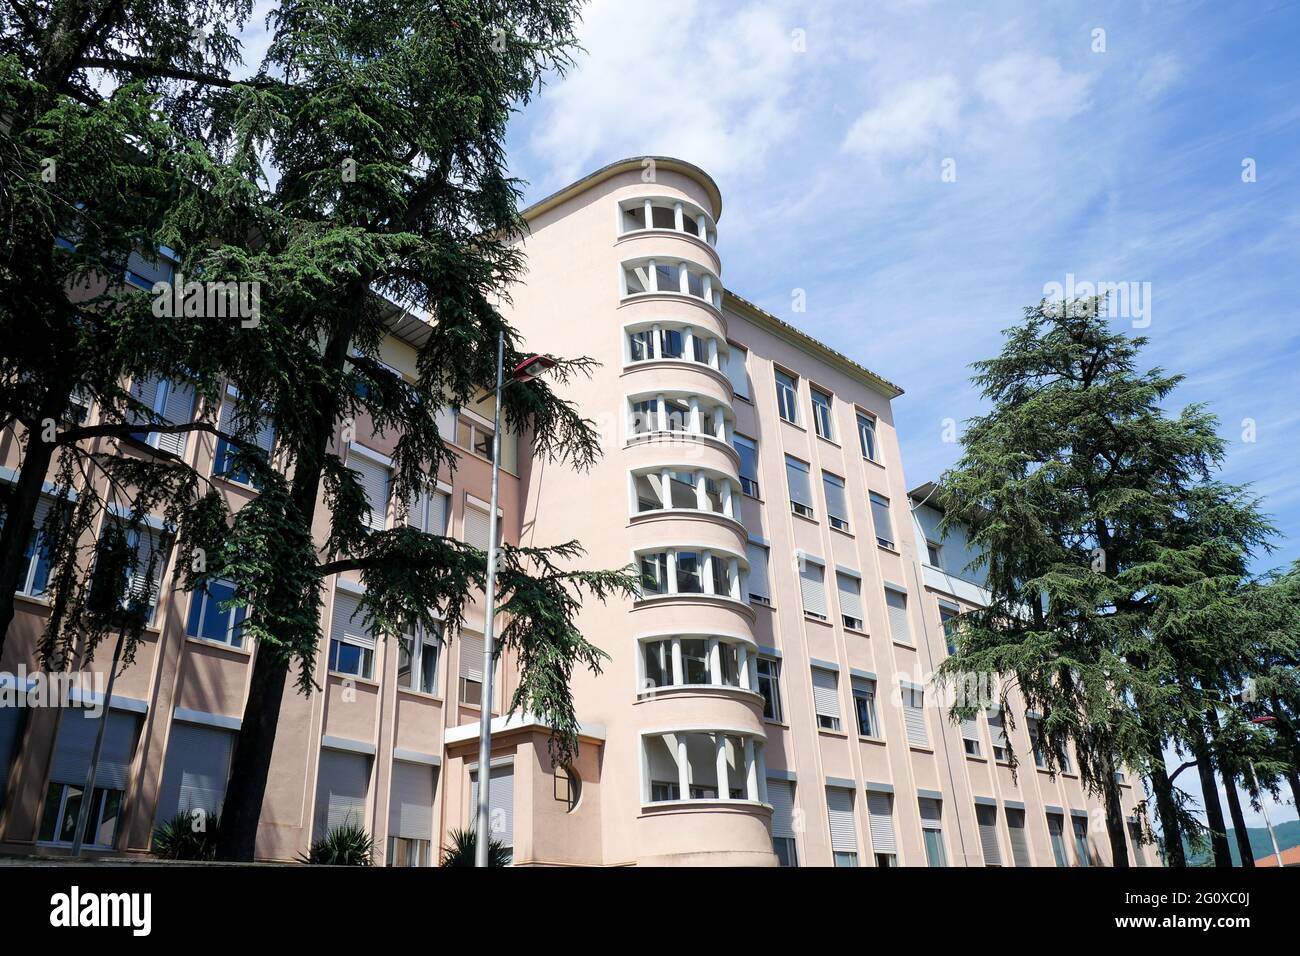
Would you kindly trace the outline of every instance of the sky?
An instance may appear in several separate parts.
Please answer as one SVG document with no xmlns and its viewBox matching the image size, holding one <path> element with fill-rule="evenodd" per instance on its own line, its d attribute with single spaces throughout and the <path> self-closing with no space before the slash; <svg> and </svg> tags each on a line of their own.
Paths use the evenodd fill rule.
<svg viewBox="0 0 1300 956">
<path fill-rule="evenodd" d="M 984 408 L 969 380 L 971 362 L 997 354 L 1005 330 L 1055 282 L 1122 283 L 1134 293 L 1117 326 L 1148 339 L 1144 361 L 1187 376 L 1167 410 L 1201 401 L 1217 414 L 1227 447 L 1223 479 L 1251 485 L 1279 529 L 1276 550 L 1254 562 L 1258 572 L 1300 561 L 1300 374 L 1300 309 L 1292 288 L 1300 251 L 1300 3 L 1279 0 L 1013 3 L 996 0 L 592 0 L 579 32 L 584 51 L 566 77 L 553 77 L 511 124 L 506 146 L 513 174 L 526 181 L 525 202 L 533 202 L 615 159 L 668 154 L 700 165 L 718 181 L 725 205 L 718 229 L 725 285 L 905 388 L 892 405 L 909 486 L 936 478 L 960 456 L 951 430 Z M 262 0 L 245 39 L 250 62 L 265 48 Z M 1188 770 L 1178 783 L 1199 801 L 1197 775 Z M 1273 822 L 1296 818 L 1294 807 L 1271 806 Z M 1247 825 L 1262 826 L 1261 815 L 1247 807 Z"/>
<path fill-rule="evenodd" d="M 1227 442 L 1224 480 L 1250 484 L 1279 529 L 1277 550 L 1254 563 L 1259 572 L 1300 559 L 1300 373 L 1300 310 L 1293 288 L 1300 245 L 1300 4 L 1277 2 L 959 2 L 952 0 L 761 2 L 594 0 L 585 13 L 577 64 L 522 110 L 508 133 L 508 155 L 530 203 L 617 158 L 668 154 L 700 165 L 719 182 L 724 206 L 718 232 L 726 286 L 905 388 L 893 406 L 907 480 L 912 487 L 940 475 L 959 456 L 959 443 L 944 440 L 945 424 L 964 421 L 984 408 L 969 380 L 969 362 L 998 354 L 1002 334 L 1054 282 L 1132 283 L 1130 305 L 1116 325 L 1149 340 L 1143 361 L 1187 376 L 1166 407 L 1208 403 Z M 1199 784 L 1190 770 L 1178 782 L 1199 802 Z M 1273 822 L 1296 818 L 1294 808 L 1271 806 Z M 1247 825 L 1262 826 L 1261 816 L 1247 807 Z M 802 289 L 807 311 L 793 311 Z"/>
</svg>

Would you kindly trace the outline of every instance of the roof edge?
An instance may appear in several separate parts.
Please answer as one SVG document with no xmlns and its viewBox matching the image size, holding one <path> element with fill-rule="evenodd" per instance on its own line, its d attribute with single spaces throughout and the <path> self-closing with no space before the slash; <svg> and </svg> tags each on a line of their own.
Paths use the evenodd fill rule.
<svg viewBox="0 0 1300 956">
<path fill-rule="evenodd" d="M 724 304 L 819 359 L 833 365 L 891 400 L 905 394 L 903 389 L 791 324 L 766 311 L 730 290 L 725 290 L 723 294 Z"/>
<path fill-rule="evenodd" d="M 577 180 L 523 209 L 520 214 L 523 219 L 528 221 L 554 208 L 569 199 L 620 173 L 642 169 L 646 161 L 652 161 L 657 169 L 661 168 L 684 175 L 701 185 L 708 194 L 713 206 L 713 217 L 715 221 L 720 220 L 722 213 L 722 199 L 720 190 L 713 178 L 701 168 L 689 162 L 672 157 L 647 155 L 626 158 L 615 161 Z"/>
</svg>

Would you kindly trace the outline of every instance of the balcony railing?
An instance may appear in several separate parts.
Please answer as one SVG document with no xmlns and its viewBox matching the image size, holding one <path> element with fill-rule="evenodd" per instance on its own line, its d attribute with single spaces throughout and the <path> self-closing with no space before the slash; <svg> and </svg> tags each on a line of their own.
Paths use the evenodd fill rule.
<svg viewBox="0 0 1300 956">
<path fill-rule="evenodd" d="M 699 207 L 682 201 L 660 198 L 638 198 L 620 203 L 620 233 L 625 234 L 648 230 L 666 230 L 684 233 L 705 242 L 710 246 L 715 246 L 717 238 L 716 230 L 711 217 Z"/>
</svg>

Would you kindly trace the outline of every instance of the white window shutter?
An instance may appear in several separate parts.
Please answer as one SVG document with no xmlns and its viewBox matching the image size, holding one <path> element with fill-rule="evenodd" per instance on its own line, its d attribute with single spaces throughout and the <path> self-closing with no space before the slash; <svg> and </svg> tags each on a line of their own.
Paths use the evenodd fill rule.
<svg viewBox="0 0 1300 956">
<path fill-rule="evenodd" d="M 813 667 L 812 674 L 815 714 L 831 717 L 839 720 L 840 714 L 837 677 L 835 673 L 821 668 Z"/>
<path fill-rule="evenodd" d="M 803 559 L 800 570 L 800 583 L 804 612 L 825 618 L 827 612 L 824 584 L 824 569 L 822 565 Z"/>
<path fill-rule="evenodd" d="M 331 623 L 331 639 L 342 641 L 345 637 L 371 647 L 375 647 L 375 637 L 365 626 L 364 615 L 359 611 L 360 599 L 353 595 L 340 591 L 335 592 L 333 615 Z"/>
<path fill-rule="evenodd" d="M 895 829 L 892 816 L 892 795 L 880 792 L 868 792 L 867 799 L 871 837 L 874 853 L 898 854 Z"/>
<path fill-rule="evenodd" d="M 975 717 L 961 718 L 962 739 L 980 742 L 981 738 L 978 721 Z"/>
<path fill-rule="evenodd" d="M 905 687 L 901 689 L 904 712 L 905 726 L 909 744 L 925 747 L 929 746 L 923 701 L 923 691 Z"/>
<path fill-rule="evenodd" d="M 870 499 L 873 522 L 875 527 L 876 537 L 887 542 L 893 543 L 894 539 L 888 501 L 877 495 L 871 494 Z"/>
<path fill-rule="evenodd" d="M 976 806 L 976 816 L 984 862 L 986 866 L 1001 866 L 1002 861 L 996 823 L 997 819 L 996 808 L 982 804 Z"/>
<path fill-rule="evenodd" d="M 167 751 L 156 821 L 163 824 L 178 813 L 200 810 L 209 817 L 219 815 L 224 799 L 235 735 L 227 730 L 175 720 L 172 725 Z"/>
<path fill-rule="evenodd" d="M 387 508 L 389 496 L 390 472 L 389 468 L 360 455 L 350 455 L 347 467 L 357 472 L 370 509 L 368 525 L 372 530 L 384 530 L 387 522 Z"/>
<path fill-rule="evenodd" d="M 750 395 L 749 383 L 745 362 L 746 354 L 744 350 L 734 347 L 728 350 L 726 366 L 727 375 L 733 387 L 734 392 L 737 396 L 748 399 Z"/>
<path fill-rule="evenodd" d="M 907 615 L 907 598 L 905 594 L 891 589 L 886 589 L 885 593 L 887 606 L 887 611 L 890 628 L 891 639 L 902 644 L 911 644 L 910 631 Z"/>
<path fill-rule="evenodd" d="M 101 720 L 108 720 L 96 775 L 96 788 L 125 790 L 139 726 L 139 718 L 134 714 L 111 710 L 99 718 L 89 718 L 83 709 L 67 709 L 60 722 L 50 776 L 52 782 L 84 786 Z"/>
<path fill-rule="evenodd" d="M 748 578 L 748 588 L 749 594 L 770 599 L 770 594 L 768 564 L 768 550 L 765 546 L 749 541 L 746 546 L 746 554 L 749 565 Z"/>
<path fill-rule="evenodd" d="M 864 618 L 860 590 L 861 585 L 859 579 L 837 572 L 837 583 L 841 614 L 862 621 Z"/>
<path fill-rule="evenodd" d="M 787 456 L 786 467 L 791 500 L 810 509 L 813 507 L 808 466 Z"/>
<path fill-rule="evenodd" d="M 435 784 L 435 768 L 426 765 L 394 760 L 392 767 L 392 783 L 390 797 L 389 824 L 389 836 L 420 840 L 432 840 Z"/>
<path fill-rule="evenodd" d="M 771 831 L 773 838 L 796 838 L 793 822 L 795 784 L 791 781 L 773 779 L 769 778 L 767 782 L 768 799 L 773 808 Z"/>
<path fill-rule="evenodd" d="M 490 769 L 489 810 L 489 837 L 498 841 L 509 847 L 513 847 L 513 765 Z M 470 826 L 475 829 L 477 823 L 476 818 L 478 799 L 478 772 L 474 770 L 471 774 Z"/>
<path fill-rule="evenodd" d="M 1006 809 L 1006 816 L 1013 855 L 1014 865 L 1018 867 L 1027 867 L 1032 865 L 1032 859 L 1030 854 L 1025 826 L 1025 811 L 1016 809 Z"/>
<path fill-rule="evenodd" d="M 370 760 L 364 755 L 322 748 L 320 754 L 314 828 L 314 838 L 319 839 L 335 828 L 346 825 L 367 827 L 366 809 L 369 786 Z"/>
<path fill-rule="evenodd" d="M 483 678 L 483 671 L 482 667 L 484 650 L 484 637 L 480 635 L 462 632 L 460 639 L 460 655 L 459 672 L 460 676 L 469 680 L 481 682 Z"/>
<path fill-rule="evenodd" d="M 853 814 L 853 791 L 838 787 L 828 787 L 826 790 L 832 848 L 834 852 L 856 853 L 858 849 Z"/>
<path fill-rule="evenodd" d="M 489 516 L 487 512 L 471 505 L 467 505 L 464 514 L 464 542 L 483 551 L 487 552 L 489 541 Z"/>
</svg>

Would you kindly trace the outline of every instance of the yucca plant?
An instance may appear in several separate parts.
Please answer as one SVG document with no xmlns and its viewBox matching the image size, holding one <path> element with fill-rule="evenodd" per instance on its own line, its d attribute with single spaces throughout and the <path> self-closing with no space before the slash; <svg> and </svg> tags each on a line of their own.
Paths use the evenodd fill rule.
<svg viewBox="0 0 1300 956">
<path fill-rule="evenodd" d="M 363 826 L 349 823 L 331 829 L 326 835 L 312 843 L 307 854 L 299 858 L 304 864 L 343 866 L 373 866 L 373 839 Z"/>
<path fill-rule="evenodd" d="M 155 829 L 151 847 L 151 854 L 166 859 L 192 861 L 205 861 L 214 859 L 220 826 L 219 816 L 201 818 L 193 812 L 180 812 Z"/>
<path fill-rule="evenodd" d="M 477 838 L 476 831 L 472 829 L 454 829 L 449 832 L 451 843 L 442 847 L 442 856 L 440 866 L 445 867 L 473 867 L 475 862 Z M 511 850 L 499 840 L 489 839 L 488 863 L 489 867 L 505 867 L 510 864 L 512 856 Z"/>
</svg>

